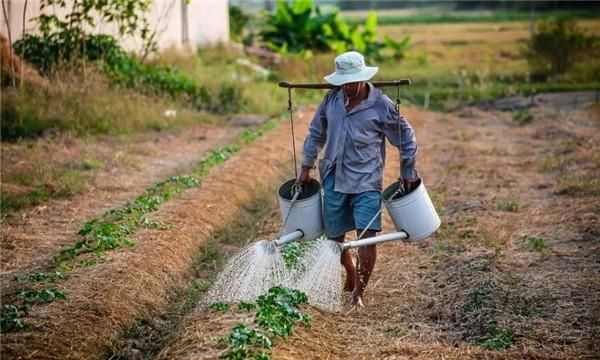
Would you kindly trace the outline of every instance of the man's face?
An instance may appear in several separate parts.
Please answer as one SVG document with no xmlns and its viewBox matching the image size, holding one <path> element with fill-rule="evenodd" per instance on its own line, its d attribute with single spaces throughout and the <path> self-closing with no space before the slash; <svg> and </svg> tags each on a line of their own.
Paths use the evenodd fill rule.
<svg viewBox="0 0 600 360">
<path fill-rule="evenodd" d="M 343 84 L 341 87 L 343 91 L 347 97 L 352 98 L 357 96 L 361 88 L 364 84 L 364 80 L 359 82 L 355 82 Z"/>
</svg>

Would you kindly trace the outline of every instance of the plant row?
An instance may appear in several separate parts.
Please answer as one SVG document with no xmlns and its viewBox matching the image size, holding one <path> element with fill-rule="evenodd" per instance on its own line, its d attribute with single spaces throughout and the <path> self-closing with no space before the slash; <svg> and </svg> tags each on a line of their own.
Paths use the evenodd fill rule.
<svg viewBox="0 0 600 360">
<path fill-rule="evenodd" d="M 239 304 L 239 309 L 245 311 L 256 309 L 253 327 L 239 323 L 232 329 L 228 335 L 219 339 L 219 343 L 227 347 L 221 358 L 233 360 L 250 359 L 264 360 L 271 359 L 271 350 L 276 339 L 285 339 L 293 334 L 293 326 L 299 322 L 307 326 L 311 326 L 311 318 L 300 311 L 299 306 L 308 303 L 308 298 L 305 294 L 297 290 L 278 287 L 273 287 L 265 294 L 258 297 L 255 304 L 243 302 Z M 227 304 L 217 303 L 210 306 L 216 311 L 228 311 Z"/>
<path fill-rule="evenodd" d="M 46 304 L 57 300 L 66 299 L 66 292 L 59 291 L 49 285 L 69 278 L 64 273 L 78 267 L 89 267 L 105 261 L 108 252 L 126 247 L 132 247 L 136 245 L 132 237 L 139 228 L 167 228 L 168 224 L 148 219 L 147 214 L 158 210 L 163 203 L 177 196 L 183 191 L 200 185 L 202 177 L 206 176 L 211 169 L 227 160 L 244 146 L 249 144 L 266 132 L 274 129 L 277 120 L 271 120 L 255 130 L 245 130 L 233 144 L 212 151 L 200 161 L 191 175 L 175 176 L 155 184 L 149 188 L 141 195 L 127 202 L 123 207 L 109 210 L 100 217 L 86 221 L 77 234 L 81 239 L 73 245 L 63 249 L 54 258 L 57 267 L 53 273 L 36 273 L 27 275 L 26 279 L 48 286 L 40 290 L 33 288 L 17 289 L 14 293 L 8 295 L 12 302 L 6 302 L 4 297 L 0 314 L 1 332 L 15 331 L 27 327 L 24 318 L 32 305 Z"/>
</svg>

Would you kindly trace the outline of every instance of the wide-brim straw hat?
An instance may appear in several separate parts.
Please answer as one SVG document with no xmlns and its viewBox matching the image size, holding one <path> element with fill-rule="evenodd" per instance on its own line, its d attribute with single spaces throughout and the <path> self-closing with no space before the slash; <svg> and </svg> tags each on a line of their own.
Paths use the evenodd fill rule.
<svg viewBox="0 0 600 360">
<path fill-rule="evenodd" d="M 371 67 L 365 65 L 364 57 L 359 53 L 355 51 L 350 51 L 337 56 L 335 60 L 335 72 L 324 77 L 325 80 L 331 84 L 336 86 L 340 86 L 344 84 L 349 83 L 370 80 L 378 71 L 378 67 Z"/>
</svg>

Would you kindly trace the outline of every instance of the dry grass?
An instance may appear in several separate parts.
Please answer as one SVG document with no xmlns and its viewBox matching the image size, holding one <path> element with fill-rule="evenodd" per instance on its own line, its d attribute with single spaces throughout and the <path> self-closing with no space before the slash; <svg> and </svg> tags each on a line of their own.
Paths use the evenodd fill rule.
<svg viewBox="0 0 600 360">
<path fill-rule="evenodd" d="M 409 112 L 408 117 L 416 127 L 422 147 L 419 168 L 442 218 L 442 227 L 436 236 L 420 245 L 391 243 L 380 246 L 377 266 L 366 295 L 366 307 L 359 311 L 347 307 L 343 313 L 333 314 L 307 308 L 314 320 L 311 328 L 297 327 L 294 336 L 284 342 L 278 342 L 273 357 L 279 359 L 381 359 L 515 359 L 593 359 L 598 350 L 595 338 L 600 320 L 600 295 L 597 237 L 597 194 L 586 200 L 577 197 L 553 194 L 548 184 L 558 175 L 523 165 L 524 161 L 536 161 L 546 156 L 549 148 L 559 152 L 571 147 L 572 169 L 577 168 L 588 177 L 596 176 L 597 168 L 589 164 L 591 148 L 597 148 L 598 142 L 595 120 L 585 120 L 582 112 L 563 114 L 563 118 L 546 116 L 546 121 L 522 127 L 515 126 L 508 114 L 471 111 L 469 117 L 458 118 L 451 116 L 440 122 L 435 114 Z M 185 319 L 185 325 L 158 357 L 173 359 L 217 358 L 223 349 L 217 345 L 216 339 L 224 334 L 238 321 L 249 321 L 243 315 L 197 312 Z M 545 249 L 537 250 L 521 246 L 523 233 L 545 239 Z M 515 198 L 523 205 L 513 211 L 497 210 L 496 201 Z M 560 139 L 572 138 L 589 145 L 572 147 L 574 142 L 564 142 L 564 148 L 557 147 L 554 137 L 560 132 Z M 394 157 L 390 157 L 385 183 L 390 183 L 398 170 Z M 457 163 L 468 163 L 472 171 L 446 172 Z M 391 229 L 391 223 L 386 216 L 383 228 Z M 485 346 L 501 350 L 486 350 Z"/>
<path fill-rule="evenodd" d="M 34 207 L 8 213 L 3 212 L 5 217 L 0 232 L 2 239 L 2 263 L 0 267 L 3 275 L 8 278 L 12 275 L 50 266 L 53 256 L 63 247 L 75 243 L 78 239 L 76 233 L 86 221 L 99 216 L 107 210 L 119 206 L 130 198 L 138 195 L 155 182 L 186 172 L 198 162 L 208 151 L 231 141 L 240 132 L 240 128 L 220 128 L 201 126 L 193 126 L 184 133 L 163 132 L 158 134 L 140 134 L 124 138 L 109 136 L 95 139 L 81 138 L 66 134 L 2 145 L 2 193 L 16 194 L 32 191 L 32 184 L 11 186 L 10 178 L 16 174 L 28 173 L 28 178 L 45 189 L 51 186 L 59 188 L 63 185 L 60 178 L 47 177 L 45 172 L 31 172 L 33 164 L 40 164 L 52 174 L 59 169 L 75 169 L 85 177 L 88 183 L 69 199 L 54 199 Z M 92 159 L 102 164 L 101 168 L 84 170 L 85 159 Z"/>
<path fill-rule="evenodd" d="M 137 247 L 110 254 L 107 263 L 90 268 L 73 270 L 71 279 L 63 284 L 70 294 L 68 301 L 35 307 L 26 319 L 30 326 L 27 331 L 7 334 L 3 338 L 3 356 L 31 358 L 34 353 L 37 358 L 86 358 L 102 358 L 104 346 L 124 329 L 130 326 L 137 317 L 150 317 L 167 306 L 167 289 L 183 286 L 182 280 L 189 268 L 193 255 L 219 224 L 229 221 L 236 213 L 236 209 L 252 197 L 255 185 L 274 186 L 281 167 L 289 165 L 290 157 L 288 139 L 289 128 L 287 122 L 276 130 L 240 152 L 222 166 L 212 172 L 203 182 L 201 187 L 187 192 L 177 200 L 166 204 L 154 215 L 171 226 L 168 231 L 147 230 L 136 233 Z M 306 132 L 306 119 L 297 131 Z"/>
<path fill-rule="evenodd" d="M 429 44 L 452 43 L 470 43 L 474 42 L 487 43 L 496 43 L 509 42 L 516 43 L 521 40 L 528 39 L 530 35 L 529 22 L 522 21 L 520 22 L 471 23 L 438 24 L 401 25 L 385 26 L 381 26 L 380 29 L 381 36 L 388 35 L 394 37 L 400 38 L 407 35 L 411 37 L 413 43 L 431 45 Z M 600 31 L 600 21 L 596 20 L 577 20 L 578 24 L 589 33 L 597 35 Z"/>
</svg>

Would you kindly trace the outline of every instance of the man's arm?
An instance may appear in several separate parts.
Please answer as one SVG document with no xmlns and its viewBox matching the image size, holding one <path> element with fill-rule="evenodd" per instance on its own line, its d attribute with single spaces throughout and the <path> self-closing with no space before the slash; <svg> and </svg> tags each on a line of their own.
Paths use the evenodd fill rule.
<svg viewBox="0 0 600 360">
<path fill-rule="evenodd" d="M 401 166 L 402 170 L 402 177 L 405 179 L 409 186 L 419 178 L 416 168 L 416 159 L 418 146 L 414 132 L 412 127 L 403 115 L 398 113 L 389 99 L 386 100 L 387 110 L 387 116 L 385 116 L 383 127 L 384 134 L 390 143 L 398 148 L 401 153 L 402 162 Z"/>
<path fill-rule="evenodd" d="M 310 180 L 309 172 L 314 166 L 319 153 L 326 141 L 327 137 L 326 101 L 328 97 L 326 97 L 319 106 L 311 122 L 307 137 L 304 142 L 303 151 L 302 169 L 297 181 L 302 184 L 304 184 Z"/>
</svg>

